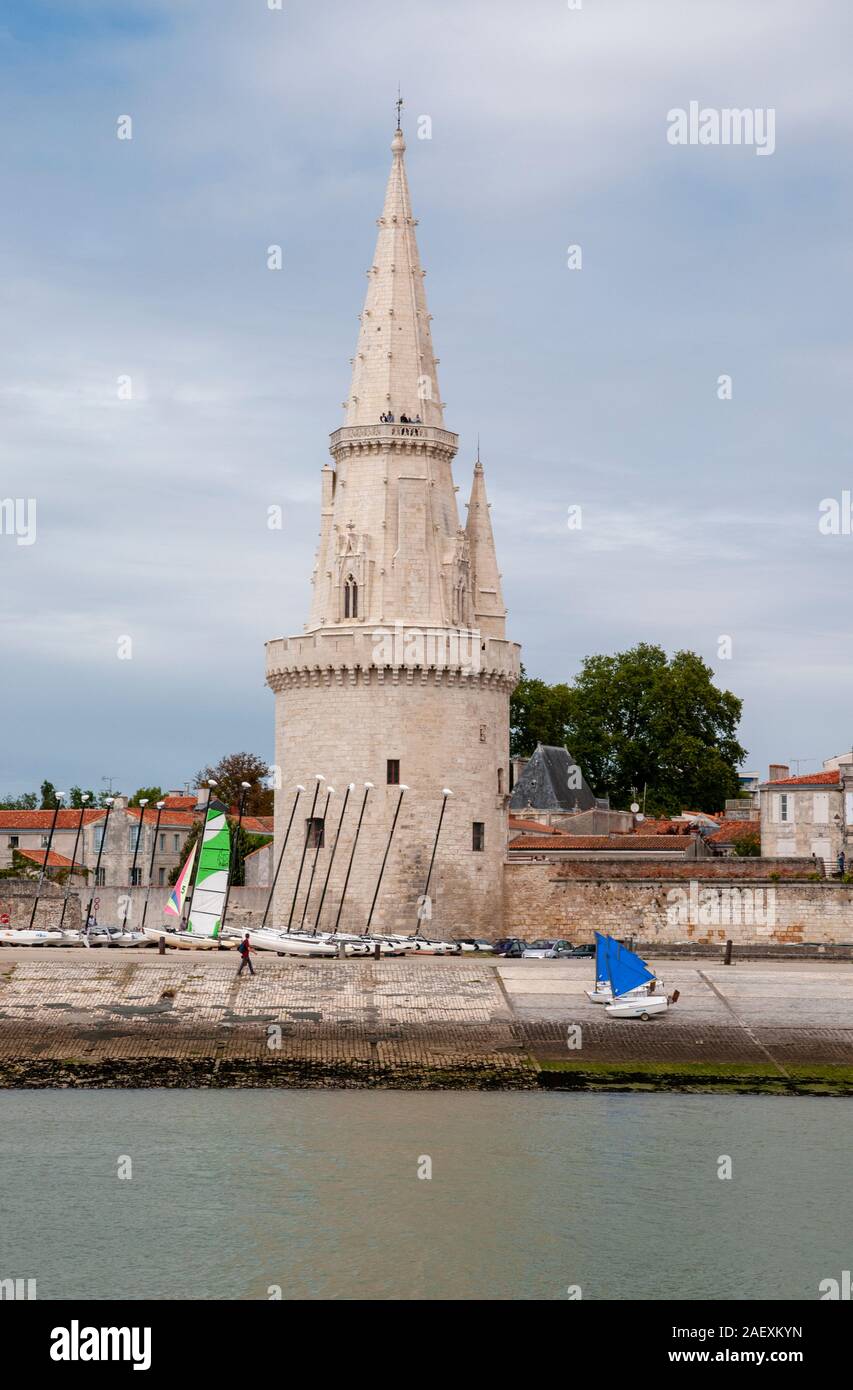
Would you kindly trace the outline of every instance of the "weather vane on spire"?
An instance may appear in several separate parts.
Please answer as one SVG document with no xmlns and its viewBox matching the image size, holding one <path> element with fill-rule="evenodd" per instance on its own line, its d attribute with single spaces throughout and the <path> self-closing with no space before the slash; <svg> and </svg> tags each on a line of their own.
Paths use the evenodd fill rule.
<svg viewBox="0 0 853 1390">
<path fill-rule="evenodd" d="M 398 82 L 398 98 L 396 103 L 397 113 L 397 131 L 401 130 L 401 110 L 403 105 L 403 101 L 400 94 L 400 85 Z"/>
</svg>

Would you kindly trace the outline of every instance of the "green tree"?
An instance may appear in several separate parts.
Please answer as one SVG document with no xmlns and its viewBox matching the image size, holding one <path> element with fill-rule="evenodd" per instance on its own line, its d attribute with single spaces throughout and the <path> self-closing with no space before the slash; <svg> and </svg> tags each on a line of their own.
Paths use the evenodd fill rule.
<svg viewBox="0 0 853 1390">
<path fill-rule="evenodd" d="M 28 793 L 24 793 L 16 797 L 10 796 L 0 796 L 0 809 L 7 810 L 32 810 L 38 808 L 39 800 L 38 795 L 33 792 Z"/>
<path fill-rule="evenodd" d="M 40 790 L 41 802 L 41 809 L 54 809 L 57 803 L 56 792 L 56 788 L 52 782 L 46 780 L 42 782 Z"/>
<path fill-rule="evenodd" d="M 264 759 L 246 752 L 223 756 L 217 765 L 204 768 L 196 776 L 196 786 L 203 787 L 210 778 L 217 783 L 213 795 L 230 809 L 239 807 L 243 781 L 250 783 L 244 807 L 245 814 L 256 815 L 270 815 L 273 811 L 273 791 L 263 784 L 269 776 L 269 766 Z"/>
<path fill-rule="evenodd" d="M 98 803 L 98 798 L 95 792 L 90 789 L 83 789 L 78 786 L 72 786 L 69 792 L 69 800 L 68 804 L 73 808 L 79 809 L 83 807 L 90 808 L 97 807 Z M 83 799 L 84 794 L 89 798 L 84 804 Z"/>
<path fill-rule="evenodd" d="M 237 833 L 237 817 L 227 817 L 234 843 L 234 869 L 231 886 L 242 886 L 245 881 L 245 857 L 254 850 L 269 842 L 273 837 L 248 833 L 242 825 Z M 190 853 L 196 847 L 203 821 L 197 820 L 193 826 L 185 842 L 181 863 L 173 867 L 168 876 L 169 883 L 174 887 L 182 867 Z"/>
<path fill-rule="evenodd" d="M 550 686 L 524 678 L 521 704 L 512 710 L 513 752 L 531 754 L 537 740 L 568 746 L 597 795 L 609 795 L 613 806 L 624 807 L 635 797 L 644 798 L 647 814 L 671 814 L 685 808 L 718 812 L 726 798 L 738 795 L 737 768 L 747 754 L 735 737 L 743 703 L 734 695 L 713 685 L 713 671 L 695 652 L 677 652 L 669 659 L 661 647 L 642 643 L 627 652 L 586 657 L 573 686 Z"/>
<path fill-rule="evenodd" d="M 149 806 L 156 806 L 157 801 L 162 800 L 164 796 L 162 789 L 158 786 L 152 787 L 142 787 L 138 789 L 129 800 L 128 805 L 134 807 L 139 806 L 140 799 L 147 799 Z"/>
</svg>

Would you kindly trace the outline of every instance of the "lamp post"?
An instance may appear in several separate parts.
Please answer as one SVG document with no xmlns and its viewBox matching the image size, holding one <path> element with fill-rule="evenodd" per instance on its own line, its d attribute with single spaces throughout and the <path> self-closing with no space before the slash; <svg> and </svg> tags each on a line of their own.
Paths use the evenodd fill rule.
<svg viewBox="0 0 853 1390">
<path fill-rule="evenodd" d="M 295 814 L 300 795 L 305 791 L 305 786 L 297 785 L 289 819 L 271 886 L 261 924 L 262 930 L 265 926 L 277 883 Z"/>
<path fill-rule="evenodd" d="M 139 800 L 140 816 L 135 842 L 130 877 L 130 890 L 135 886 L 135 877 L 138 855 L 143 833 L 145 808 L 148 803 L 148 799 L 144 798 Z M 126 896 L 126 903 L 122 923 L 122 932 L 125 928 L 130 904 L 130 892 Z"/>
<path fill-rule="evenodd" d="M 382 880 L 404 795 L 409 788 L 406 784 L 400 784 L 400 792 L 383 858 L 366 925 L 365 934 L 369 935 L 373 914 L 377 901 Z"/>
<path fill-rule="evenodd" d="M 332 935 L 337 934 L 338 929 L 351 872 L 369 793 L 374 784 L 368 781 L 364 783 L 365 790 L 348 865 Z"/>
<path fill-rule="evenodd" d="M 325 780 L 323 774 L 315 774 L 315 787 L 310 814 L 306 824 L 306 830 L 301 857 L 288 920 L 287 929 L 289 933 L 294 912 L 308 845 L 308 841 L 313 822 L 320 783 Z"/>
<path fill-rule="evenodd" d="M 36 893 L 34 897 L 29 925 L 29 929 L 32 930 L 36 912 L 47 868 L 61 801 L 64 799 L 64 793 L 56 791 L 55 794 L 56 802 L 53 813 L 48 841 L 38 879 Z"/>
<path fill-rule="evenodd" d="M 162 812 L 165 803 L 161 800 L 156 803 L 157 812 L 149 864 L 148 881 L 140 930 L 144 930 L 153 876 L 154 862 Z"/>
<path fill-rule="evenodd" d="M 232 841 L 229 862 L 229 869 L 225 895 L 220 923 L 219 940 L 219 948 L 223 950 L 222 941 L 230 895 L 231 881 L 236 869 L 237 857 L 239 850 L 239 839 L 247 793 L 251 788 L 251 783 L 242 780 L 238 814 L 237 829 Z"/>
<path fill-rule="evenodd" d="M 102 829 L 101 839 L 99 844 L 94 876 L 94 880 L 83 926 L 84 933 L 88 933 L 95 890 L 98 886 L 98 880 L 103 852 L 106 841 L 110 816 L 114 801 L 114 797 L 107 797 L 106 802 L 107 810 Z"/>
<path fill-rule="evenodd" d="M 78 822 L 71 859 L 72 865 L 66 884 L 62 910 L 59 925 L 62 928 L 67 907 L 69 892 L 76 862 L 77 851 L 84 820 L 84 815 L 89 794 L 83 792 L 81 799 L 80 817 Z"/>
<path fill-rule="evenodd" d="M 330 878 L 350 793 L 355 790 L 355 784 L 348 784 L 345 794 L 340 817 L 320 898 L 313 929 L 313 935 L 317 934 L 322 909 Z"/>
<path fill-rule="evenodd" d="M 439 837 L 448 798 L 454 795 L 450 788 L 442 788 L 442 794 L 443 798 L 427 875 L 421 899 L 421 904 L 425 904 L 428 899 L 428 892 L 438 844 Z M 421 916 L 419 907 L 416 931 L 417 936 L 420 930 Z"/>
</svg>

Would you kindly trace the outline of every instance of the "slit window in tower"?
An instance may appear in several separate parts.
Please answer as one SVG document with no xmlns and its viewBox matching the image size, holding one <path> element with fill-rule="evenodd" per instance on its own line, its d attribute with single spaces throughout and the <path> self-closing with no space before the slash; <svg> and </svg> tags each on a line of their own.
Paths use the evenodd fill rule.
<svg viewBox="0 0 853 1390">
<path fill-rule="evenodd" d="M 386 780 L 388 785 L 399 785 L 400 781 L 400 763 L 398 759 L 387 759 L 387 769 Z"/>
<path fill-rule="evenodd" d="M 498 795 L 503 795 L 503 768 L 497 768 L 497 787 Z"/>
<path fill-rule="evenodd" d="M 358 618 L 358 587 L 351 573 L 347 578 L 344 588 L 344 614 L 345 618 Z"/>
<path fill-rule="evenodd" d="M 320 817 L 314 817 L 306 821 L 308 837 L 308 848 L 315 849 L 324 847 L 324 818 Z"/>
<path fill-rule="evenodd" d="M 480 852 L 484 851 L 485 835 L 485 827 L 484 823 L 474 821 L 472 828 L 472 850 Z"/>
</svg>

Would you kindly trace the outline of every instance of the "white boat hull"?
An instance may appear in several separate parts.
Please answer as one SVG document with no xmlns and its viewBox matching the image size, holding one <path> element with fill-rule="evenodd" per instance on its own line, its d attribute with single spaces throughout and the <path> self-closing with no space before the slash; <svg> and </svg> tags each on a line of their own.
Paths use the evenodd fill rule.
<svg viewBox="0 0 853 1390">
<path fill-rule="evenodd" d="M 637 1018 L 646 1020 L 666 1012 L 669 1006 L 666 995 L 647 994 L 633 997 L 624 996 L 606 1005 L 606 1012 L 608 1016 L 619 1018 Z"/>
<path fill-rule="evenodd" d="M 586 994 L 591 1003 L 607 1005 L 614 1001 L 610 984 L 599 982 L 593 991 L 585 990 Z M 635 997 L 642 996 L 648 997 L 646 985 L 641 985 L 620 998 L 633 1000 Z M 656 982 L 662 985 L 663 980 Z"/>
<path fill-rule="evenodd" d="M 145 927 L 145 936 L 149 941 L 158 944 L 161 937 L 165 938 L 166 946 L 181 949 L 200 949 L 207 950 L 219 948 L 219 938 L 206 937 L 187 931 L 177 931 L 168 928 L 152 927 Z M 222 945 L 228 949 L 233 949 L 237 943 L 236 938 L 232 940 L 227 938 L 222 941 Z"/>
<path fill-rule="evenodd" d="M 0 929 L 0 942 L 7 945 L 20 945 L 45 946 L 65 944 L 64 939 L 64 933 L 58 930 L 14 929 Z"/>
<path fill-rule="evenodd" d="M 308 934 L 290 933 L 273 929 L 258 931 L 248 931 L 251 946 L 256 949 L 274 951 L 280 955 L 303 956 L 325 956 L 332 957 L 338 955 L 338 947 L 321 937 Z"/>
</svg>

